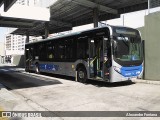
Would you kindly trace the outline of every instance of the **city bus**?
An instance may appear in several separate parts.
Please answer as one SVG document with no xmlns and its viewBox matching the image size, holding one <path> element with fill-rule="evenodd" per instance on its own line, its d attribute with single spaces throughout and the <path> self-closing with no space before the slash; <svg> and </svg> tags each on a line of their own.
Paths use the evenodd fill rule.
<svg viewBox="0 0 160 120">
<path fill-rule="evenodd" d="M 25 45 L 26 71 L 35 71 L 37 74 L 41 72 L 57 74 L 62 75 L 75 77 L 75 80 L 79 82 L 85 83 L 88 79 L 95 80 L 110 82 L 115 82 L 126 81 L 142 77 L 143 71 L 143 53 L 141 36 L 139 31 L 135 29 L 127 27 L 115 26 L 111 26 L 107 25 L 107 26 L 84 31 L 60 36 L 57 37 L 44 39 L 33 43 L 28 43 Z"/>
</svg>

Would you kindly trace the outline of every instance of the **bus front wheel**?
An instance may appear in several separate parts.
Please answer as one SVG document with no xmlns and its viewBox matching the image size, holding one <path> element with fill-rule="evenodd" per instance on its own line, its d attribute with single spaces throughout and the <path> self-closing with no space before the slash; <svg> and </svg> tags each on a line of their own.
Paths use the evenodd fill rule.
<svg viewBox="0 0 160 120">
<path fill-rule="evenodd" d="M 77 72 L 77 78 L 78 82 L 85 83 L 87 82 L 87 73 L 85 69 L 83 68 L 79 68 Z"/>
</svg>

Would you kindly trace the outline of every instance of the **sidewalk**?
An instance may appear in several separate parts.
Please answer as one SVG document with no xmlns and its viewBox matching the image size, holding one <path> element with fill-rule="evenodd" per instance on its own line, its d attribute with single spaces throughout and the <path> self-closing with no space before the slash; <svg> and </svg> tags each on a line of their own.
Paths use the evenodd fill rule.
<svg viewBox="0 0 160 120">
<path fill-rule="evenodd" d="M 47 110 L 36 104 L 36 103 L 29 99 L 24 96 L 17 94 L 16 92 L 7 90 L 1 83 L 0 86 L 0 111 L 4 112 L 5 111 L 45 111 Z M 44 117 L 16 117 L 16 116 L 12 118 L 6 117 L 0 117 L 0 120 L 32 120 L 30 119 L 37 120 L 48 120 L 48 118 Z M 55 120 L 60 120 L 60 118 L 56 118 Z"/>
<path fill-rule="evenodd" d="M 15 109 L 18 105 L 18 104 L 22 102 L 14 93 L 6 89 L 5 86 L 4 87 L 1 83 L 0 85 L 0 111 L 10 111 Z M 19 106 L 18 108 L 20 108 Z"/>
<path fill-rule="evenodd" d="M 132 82 L 141 83 L 149 84 L 160 85 L 160 81 L 156 80 L 158 81 L 151 80 L 147 80 L 139 79 L 135 79 L 137 80 L 132 80 Z"/>
</svg>

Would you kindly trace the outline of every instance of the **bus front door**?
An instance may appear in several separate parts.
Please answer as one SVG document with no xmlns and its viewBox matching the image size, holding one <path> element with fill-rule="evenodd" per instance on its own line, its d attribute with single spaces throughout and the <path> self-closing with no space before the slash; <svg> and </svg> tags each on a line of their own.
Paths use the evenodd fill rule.
<svg viewBox="0 0 160 120">
<path fill-rule="evenodd" d="M 103 79 L 103 45 L 102 36 L 101 38 L 97 38 L 91 39 L 89 41 L 89 66 L 90 78 L 97 79 Z"/>
<path fill-rule="evenodd" d="M 107 80 L 107 82 L 110 78 L 110 74 L 109 70 L 111 66 L 111 49 L 110 45 L 109 38 L 105 38 L 104 36 L 103 41 L 103 80 Z"/>
</svg>

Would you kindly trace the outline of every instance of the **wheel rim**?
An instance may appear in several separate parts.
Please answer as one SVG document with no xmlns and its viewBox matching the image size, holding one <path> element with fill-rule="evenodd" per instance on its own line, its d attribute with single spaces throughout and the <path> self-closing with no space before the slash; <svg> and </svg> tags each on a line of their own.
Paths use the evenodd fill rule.
<svg viewBox="0 0 160 120">
<path fill-rule="evenodd" d="M 80 79 L 84 79 L 84 75 L 85 76 L 83 71 L 79 71 L 79 77 Z"/>
</svg>

